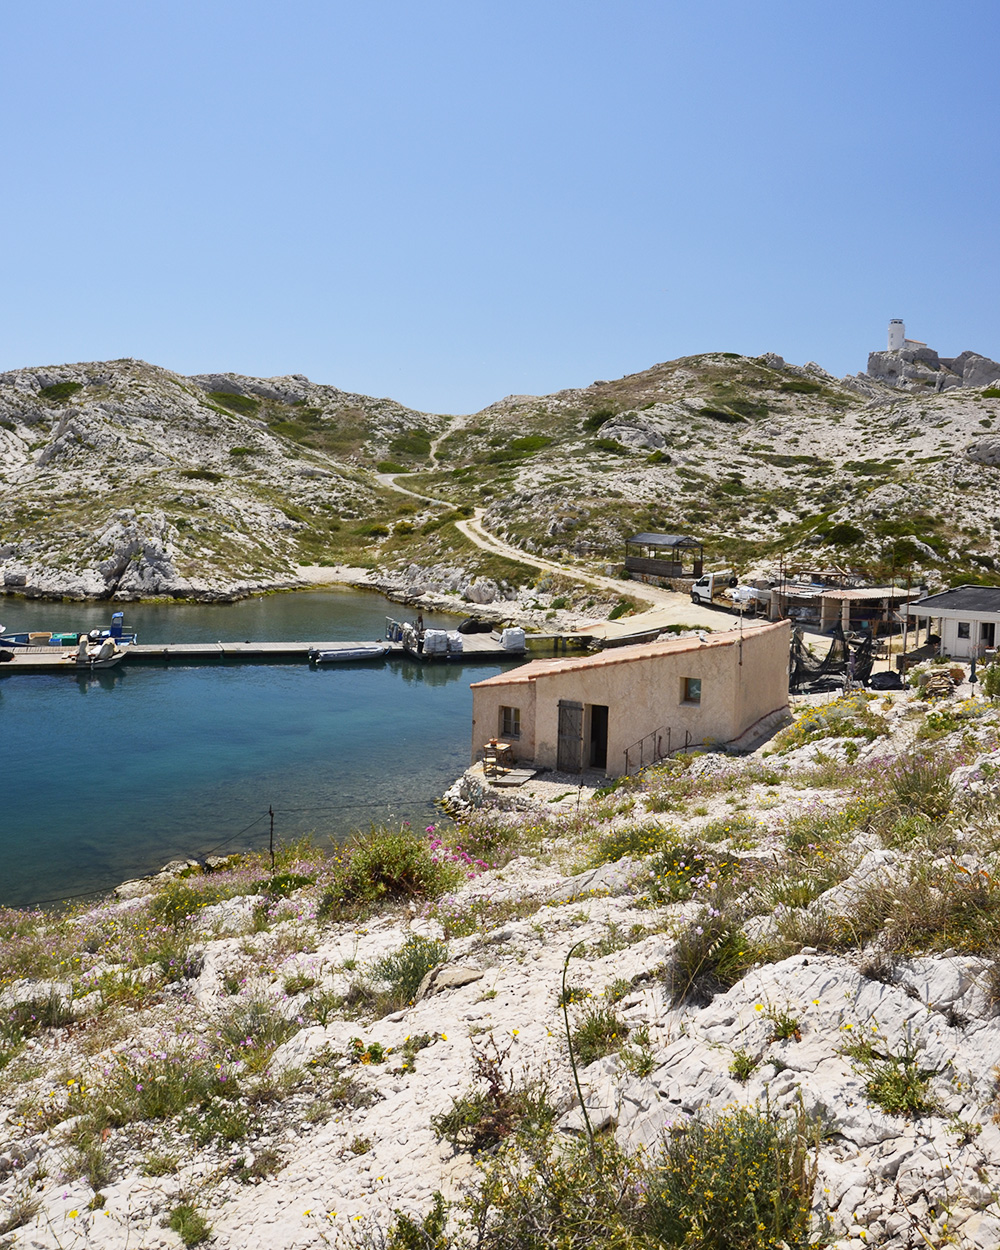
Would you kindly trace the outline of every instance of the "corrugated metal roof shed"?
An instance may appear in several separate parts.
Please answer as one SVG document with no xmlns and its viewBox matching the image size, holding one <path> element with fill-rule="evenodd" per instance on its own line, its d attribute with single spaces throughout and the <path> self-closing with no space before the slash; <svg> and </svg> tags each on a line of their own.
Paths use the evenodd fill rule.
<svg viewBox="0 0 1000 1250">
<path fill-rule="evenodd" d="M 822 591 L 822 597 L 834 600 L 859 601 L 878 601 L 888 599 L 900 601 L 906 601 L 919 598 L 922 592 L 918 589 L 909 591 L 896 587 L 868 587 L 864 588 L 840 589 L 831 589 Z"/>
<path fill-rule="evenodd" d="M 699 547 L 703 545 L 699 540 L 686 536 L 651 533 L 640 533 L 629 538 L 627 542 L 653 547 L 674 548 L 685 547 Z"/>
</svg>

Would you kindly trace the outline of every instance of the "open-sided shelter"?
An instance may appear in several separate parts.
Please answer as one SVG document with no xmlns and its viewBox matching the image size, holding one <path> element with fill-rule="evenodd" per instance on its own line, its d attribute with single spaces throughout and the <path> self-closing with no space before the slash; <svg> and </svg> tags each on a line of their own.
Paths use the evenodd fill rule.
<svg viewBox="0 0 1000 1250">
<path fill-rule="evenodd" d="M 682 577 L 701 577 L 703 570 L 703 543 L 689 536 L 652 533 L 638 533 L 626 540 L 624 566 L 628 573 L 669 578 Z M 692 567 L 685 573 L 684 564 L 685 559 L 692 561 Z"/>
</svg>

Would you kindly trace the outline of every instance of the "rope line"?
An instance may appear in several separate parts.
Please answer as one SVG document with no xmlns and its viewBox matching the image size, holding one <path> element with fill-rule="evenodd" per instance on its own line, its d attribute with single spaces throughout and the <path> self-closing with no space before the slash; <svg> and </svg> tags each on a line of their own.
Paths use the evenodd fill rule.
<svg viewBox="0 0 1000 1250">
<path fill-rule="evenodd" d="M 16 910 L 28 910 L 57 903 L 63 903 L 111 892 L 127 878 L 129 873 L 141 873 L 148 866 L 144 863 L 120 869 L 122 875 L 114 882 L 74 893 L 61 895 L 17 905 Z M 316 812 L 378 808 L 391 809 L 391 801 L 370 801 L 363 802 L 327 804 L 313 807 L 287 808 L 275 809 L 274 814 L 276 818 L 282 815 L 295 815 Z M 242 836 L 269 817 L 269 811 L 265 811 L 244 827 L 203 851 L 189 853 L 189 858 L 203 859 Z"/>
</svg>

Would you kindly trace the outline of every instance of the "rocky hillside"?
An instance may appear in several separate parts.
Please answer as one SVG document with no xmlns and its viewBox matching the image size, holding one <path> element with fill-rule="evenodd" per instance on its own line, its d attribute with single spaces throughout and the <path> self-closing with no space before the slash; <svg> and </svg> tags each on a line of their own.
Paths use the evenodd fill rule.
<svg viewBox="0 0 1000 1250">
<path fill-rule="evenodd" d="M 156 595 L 227 597 L 295 581 L 295 565 L 327 559 L 331 546 L 351 552 L 369 542 L 366 526 L 395 512 L 400 500 L 378 485 L 368 467 L 398 445 L 403 457 L 423 449 L 442 422 L 389 401 L 353 395 L 297 376 L 264 380 L 227 375 L 186 378 L 136 360 L 19 370 L 0 376 L 0 569 L 9 587 L 24 584 L 25 591 L 124 599 Z"/>
<path fill-rule="evenodd" d="M 275 867 L 262 856 L 184 866 L 64 915 L 0 910 L 0 1244 L 14 1248 L 215 1246 L 257 1250 L 335 1246 L 503 1248 L 581 1244 L 596 1249 L 723 1246 L 994 1250 L 1000 1240 L 997 1074 L 1000 1061 L 1000 837 L 996 801 L 1000 713 L 962 688 L 931 705 L 914 692 L 814 702 L 754 757 L 702 755 L 654 768 L 606 793 L 577 792 L 577 779 L 548 775 L 501 801 L 474 769 L 457 789 L 470 806 L 452 831 L 374 830 L 331 861 L 306 846 L 284 848 Z M 423 1227 L 383 1238 L 399 1209 Z"/>
<path fill-rule="evenodd" d="M 623 538 L 638 530 L 680 531 L 704 537 L 710 558 L 739 568 L 774 567 L 779 557 L 805 568 L 849 567 L 874 577 L 904 574 L 936 584 L 971 578 L 999 581 L 1000 387 L 901 390 L 866 374 L 838 381 L 814 364 L 796 368 L 773 354 L 756 359 L 718 352 L 664 363 L 644 372 L 543 397 L 510 396 L 471 416 L 448 418 L 314 384 L 299 376 L 263 380 L 227 374 L 187 378 L 134 360 L 19 371 L 0 375 L 0 575 L 8 587 L 28 592 L 127 598 L 154 594 L 226 597 L 295 582 L 297 565 L 347 563 L 392 570 L 435 568 L 445 581 L 455 571 L 514 582 L 532 579 L 531 571 L 485 557 L 455 528 L 454 519 L 483 508 L 486 528 L 523 549 L 605 570 L 620 562 Z M 452 510 L 389 489 L 398 474 L 409 488 L 452 504 Z"/>
<path fill-rule="evenodd" d="M 905 572 L 933 581 L 994 575 L 1000 536 L 997 528 L 1000 390 L 991 387 L 912 396 L 864 376 L 837 381 L 815 364 L 794 368 L 773 355 L 754 359 L 719 353 L 674 361 L 634 375 L 540 398 L 513 395 L 468 420 L 443 440 L 438 453 L 448 470 L 420 477 L 429 486 L 486 507 L 485 523 L 496 533 L 549 555 L 620 559 L 624 537 L 643 530 L 690 533 L 704 537 L 712 557 L 744 569 L 755 563 L 776 563 L 779 554 L 807 568 L 850 566 L 877 576 Z"/>
</svg>

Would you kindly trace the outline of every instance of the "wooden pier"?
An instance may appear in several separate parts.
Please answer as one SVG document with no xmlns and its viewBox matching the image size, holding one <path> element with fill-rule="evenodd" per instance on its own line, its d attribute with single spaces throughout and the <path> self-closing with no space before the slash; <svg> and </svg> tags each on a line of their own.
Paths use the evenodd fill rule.
<svg viewBox="0 0 1000 1250">
<path fill-rule="evenodd" d="M 134 644 L 129 647 L 125 659 L 126 664 L 167 662 L 192 663 L 228 662 L 233 663 L 262 663 L 307 662 L 314 651 L 334 652 L 351 650 L 359 646 L 359 642 L 328 641 L 276 642 L 220 642 L 213 643 L 191 643 L 154 645 Z M 493 662 L 504 659 L 522 659 L 524 653 L 505 650 L 499 641 L 487 634 L 463 636 L 463 652 L 443 654 L 426 654 L 407 649 L 399 642 L 387 642 L 383 639 L 365 640 L 380 642 L 390 648 L 384 660 L 410 659 L 420 662 Z M 378 660 L 357 660 L 352 663 L 372 663 Z"/>
<path fill-rule="evenodd" d="M 351 650 L 359 646 L 358 642 L 330 641 L 291 641 L 285 642 L 219 641 L 215 642 L 151 644 L 129 644 L 117 668 L 135 665 L 194 664 L 245 664 L 310 663 L 310 653 L 317 651 L 332 652 Z M 506 650 L 498 639 L 488 633 L 463 635 L 463 651 L 429 654 L 408 648 L 398 641 L 376 640 L 389 648 L 384 657 L 344 661 L 350 663 L 372 664 L 407 659 L 421 663 L 491 663 L 523 660 L 527 654 L 534 656 L 560 654 L 566 651 L 582 651 L 591 640 L 580 636 L 528 635 L 526 651 Z M 13 673 L 83 673 L 110 671 L 67 663 L 70 648 L 47 646 L 17 648 L 14 661 L 0 665 L 0 676 Z"/>
</svg>

